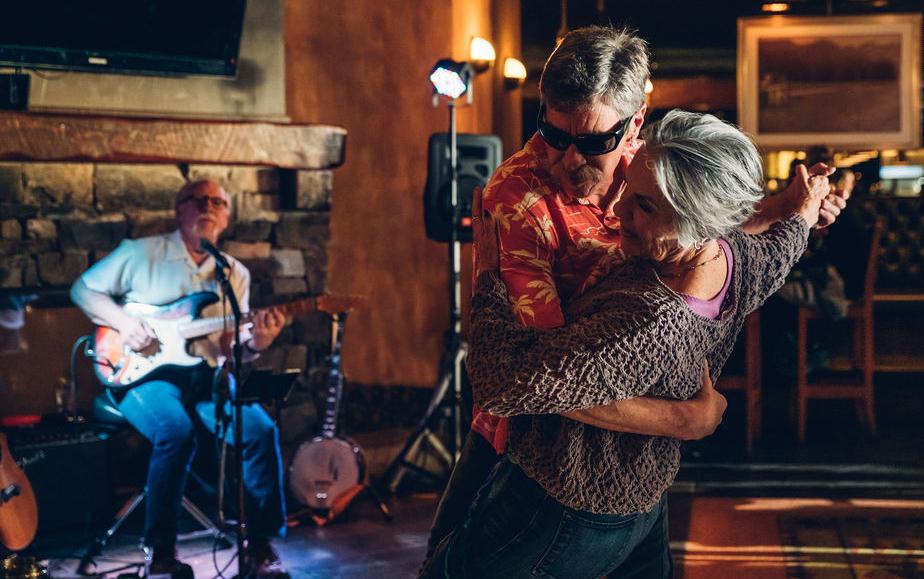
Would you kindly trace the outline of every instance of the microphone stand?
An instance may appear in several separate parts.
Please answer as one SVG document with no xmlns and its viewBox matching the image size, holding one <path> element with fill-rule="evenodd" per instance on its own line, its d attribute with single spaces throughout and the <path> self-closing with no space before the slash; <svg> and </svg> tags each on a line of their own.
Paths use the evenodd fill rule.
<svg viewBox="0 0 924 579">
<path fill-rule="evenodd" d="M 231 375 L 235 387 L 229 389 L 229 393 L 233 410 L 234 444 L 236 450 L 234 464 L 238 488 L 237 550 L 238 564 L 238 577 L 244 579 L 244 569 L 243 556 L 247 541 L 247 525 L 246 521 L 242 450 L 243 430 L 242 426 L 243 414 L 242 408 L 243 404 L 240 395 L 242 358 L 243 348 L 240 338 L 240 328 L 242 321 L 242 315 L 239 304 L 224 268 L 216 261 L 215 274 L 224 296 L 228 301 L 231 307 L 234 320 L 234 336 L 232 346 L 232 357 L 233 363 Z"/>
</svg>

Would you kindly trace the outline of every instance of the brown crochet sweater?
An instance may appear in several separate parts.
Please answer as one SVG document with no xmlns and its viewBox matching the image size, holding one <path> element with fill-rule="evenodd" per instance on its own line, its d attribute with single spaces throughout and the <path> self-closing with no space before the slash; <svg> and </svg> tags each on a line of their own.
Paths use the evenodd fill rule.
<svg viewBox="0 0 924 579">
<path fill-rule="evenodd" d="M 511 309 L 505 287 L 496 273 L 484 273 L 478 279 L 472 303 L 472 348 L 466 360 L 476 403 L 493 414 L 512 417 L 507 455 L 554 498 L 568 507 L 596 513 L 628 514 L 650 510 L 673 481 L 680 462 L 680 441 L 672 438 L 613 432 L 561 417 L 557 414 L 645 395 L 677 399 L 690 399 L 699 390 L 704 359 L 708 360 L 713 380 L 717 379 L 746 317 L 781 286 L 788 272 L 805 249 L 809 229 L 802 217 L 794 216 L 758 236 L 735 232 L 726 237 L 735 259 L 732 280 L 720 319 L 712 320 L 696 315 L 679 295 L 661 283 L 649 262 L 633 261 L 608 276 L 566 308 L 567 326 L 546 331 L 519 325 Z"/>
</svg>

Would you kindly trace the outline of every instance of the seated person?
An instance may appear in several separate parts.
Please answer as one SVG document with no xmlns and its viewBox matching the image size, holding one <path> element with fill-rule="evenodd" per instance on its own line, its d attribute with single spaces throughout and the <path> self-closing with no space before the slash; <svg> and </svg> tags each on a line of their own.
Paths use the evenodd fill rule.
<svg viewBox="0 0 924 579">
<path fill-rule="evenodd" d="M 93 265 L 75 282 L 71 290 L 72 301 L 96 323 L 114 328 L 130 348 L 138 352 L 154 343 L 158 337 L 146 322 L 125 312 L 121 304 L 127 301 L 153 305 L 165 305 L 195 292 L 209 291 L 222 295 L 215 276 L 216 260 L 199 247 L 202 237 L 214 244 L 230 222 L 229 196 L 216 181 L 203 180 L 187 183 L 175 196 L 175 212 L 178 229 L 172 233 L 123 241 L 114 251 Z M 177 521 L 188 471 L 195 449 L 195 414 L 215 433 L 215 403 L 205 400 L 211 375 L 197 367 L 174 373 L 170 381 L 158 378 L 132 387 L 117 403 L 126 420 L 154 445 L 148 468 L 144 542 L 152 550 L 147 577 L 193 579 L 192 568 L 176 559 Z M 243 445 L 244 483 L 248 496 L 247 527 L 249 540 L 247 552 L 241 554 L 248 577 L 283 578 L 289 576 L 268 540 L 285 532 L 285 508 L 282 484 L 282 469 L 277 430 L 272 420 L 257 403 L 243 407 Z M 272 308 L 257 315 L 250 331 L 241 335 L 245 341 L 245 360 L 251 359 L 270 346 L 285 325 L 284 315 Z M 220 332 L 194 342 L 193 352 L 215 367 L 227 356 L 228 337 Z M 249 310 L 250 273 L 240 262 L 227 255 L 223 255 L 230 265 L 229 279 L 243 311 Z M 203 315 L 226 315 L 218 303 L 203 308 Z"/>
</svg>

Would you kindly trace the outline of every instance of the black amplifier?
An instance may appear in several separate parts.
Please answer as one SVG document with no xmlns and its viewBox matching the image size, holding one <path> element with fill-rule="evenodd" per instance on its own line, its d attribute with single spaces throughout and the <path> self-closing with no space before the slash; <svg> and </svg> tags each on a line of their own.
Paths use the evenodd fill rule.
<svg viewBox="0 0 924 579">
<path fill-rule="evenodd" d="M 27 476 L 35 493 L 39 515 L 38 536 L 43 538 L 45 532 L 94 524 L 106 520 L 110 507 L 110 487 L 108 463 L 108 434 L 80 424 L 40 425 L 6 430 L 12 455 Z"/>
</svg>

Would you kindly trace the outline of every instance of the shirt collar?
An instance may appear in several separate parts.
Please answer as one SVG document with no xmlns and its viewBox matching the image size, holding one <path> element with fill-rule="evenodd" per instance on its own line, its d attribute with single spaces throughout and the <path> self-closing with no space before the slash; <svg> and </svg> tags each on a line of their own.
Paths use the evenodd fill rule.
<svg viewBox="0 0 924 579">
<path fill-rule="evenodd" d="M 167 236 L 166 252 L 165 259 L 170 260 L 186 260 L 193 261 L 187 250 L 179 229 L 177 229 Z"/>
</svg>

